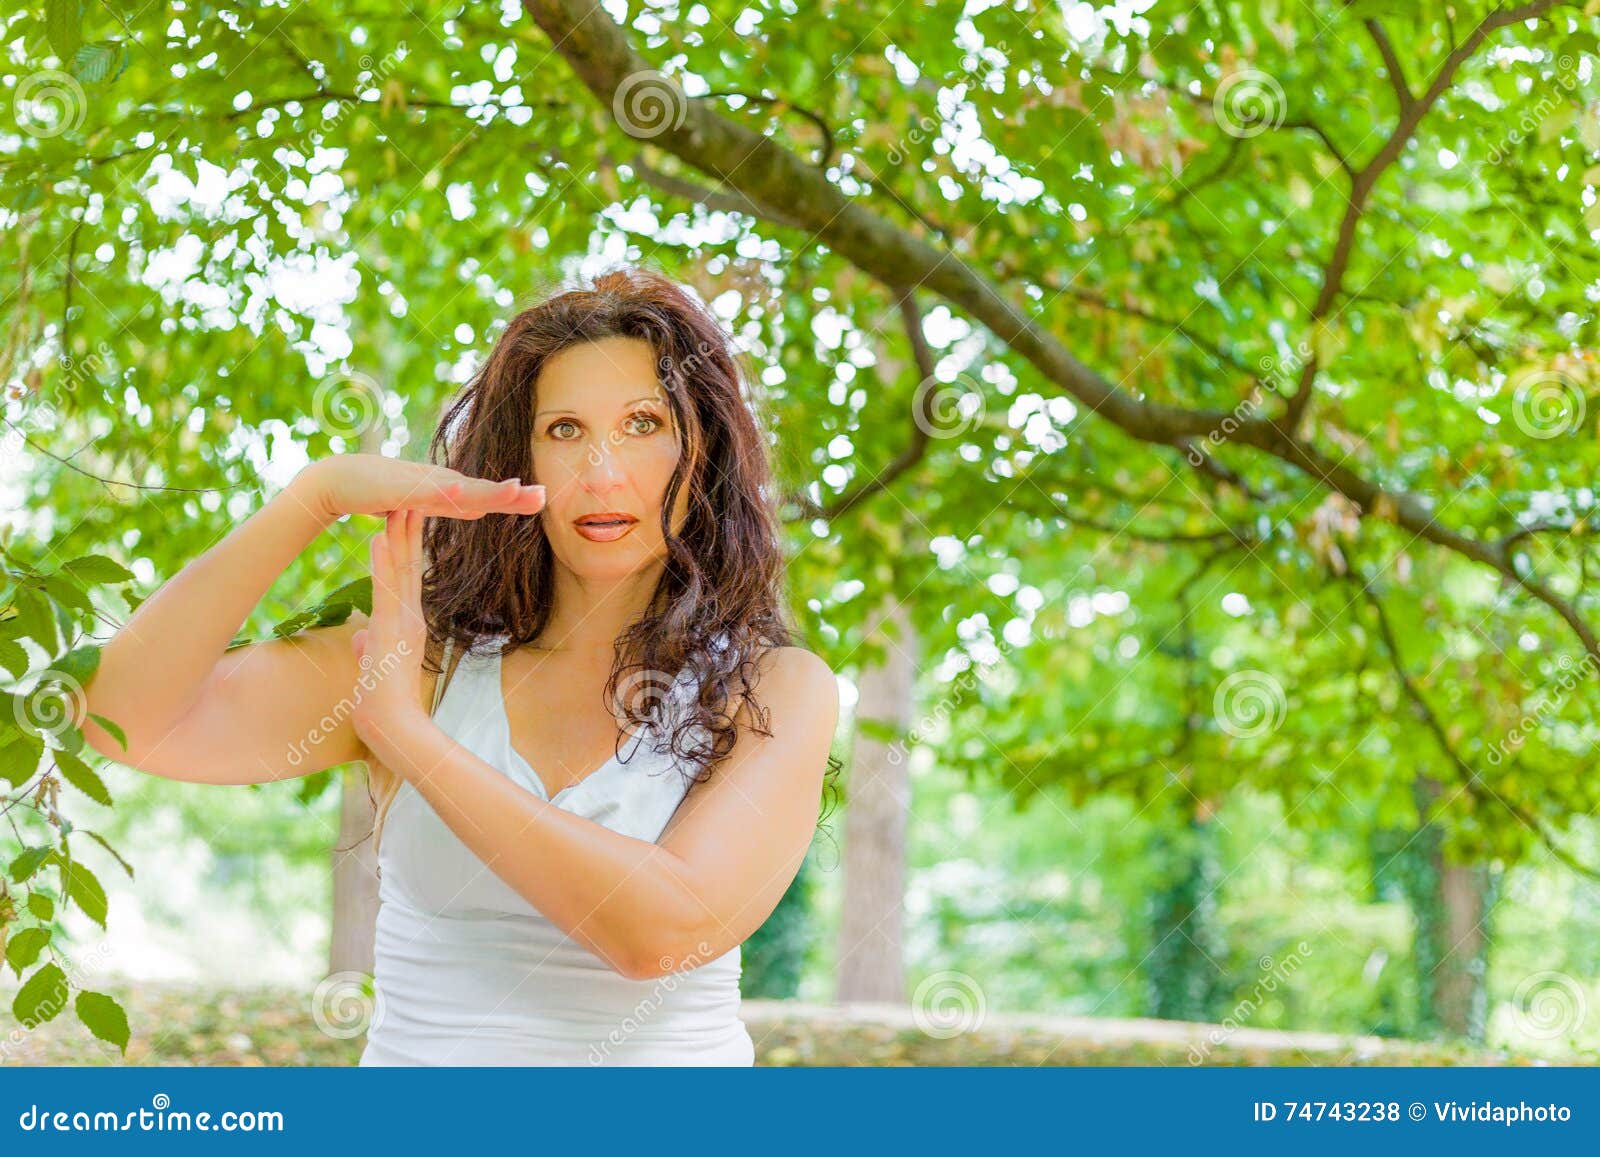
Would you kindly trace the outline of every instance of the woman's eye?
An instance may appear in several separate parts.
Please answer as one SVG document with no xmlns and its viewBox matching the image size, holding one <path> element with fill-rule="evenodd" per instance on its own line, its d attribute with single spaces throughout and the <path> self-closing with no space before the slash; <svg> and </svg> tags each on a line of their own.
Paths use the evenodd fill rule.
<svg viewBox="0 0 1600 1157">
<path fill-rule="evenodd" d="M 555 434 L 562 426 L 575 426 L 575 423 L 565 420 L 550 425 L 548 432 Z"/>
<path fill-rule="evenodd" d="M 648 434 L 654 432 L 654 429 L 659 427 L 661 423 L 655 416 L 647 414 L 638 414 L 633 416 L 638 422 L 645 423 L 650 423 L 653 425 L 648 429 L 642 430 L 639 432 Z"/>
</svg>

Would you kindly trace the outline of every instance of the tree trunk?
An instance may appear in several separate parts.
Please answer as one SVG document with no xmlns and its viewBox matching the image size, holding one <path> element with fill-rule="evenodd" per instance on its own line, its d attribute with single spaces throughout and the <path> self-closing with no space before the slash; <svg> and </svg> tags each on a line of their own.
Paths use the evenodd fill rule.
<svg viewBox="0 0 1600 1157">
<path fill-rule="evenodd" d="M 1149 851 L 1158 882 L 1150 899 L 1149 926 L 1152 946 L 1144 962 L 1148 1015 L 1163 1019 L 1201 1021 L 1215 1019 L 1216 997 L 1229 979 L 1221 971 L 1226 954 L 1217 920 L 1218 890 L 1222 877 L 1215 851 L 1215 834 L 1208 815 L 1203 819 L 1186 792 L 1180 806 L 1157 817 Z"/>
<path fill-rule="evenodd" d="M 339 771 L 341 790 L 340 832 L 332 853 L 333 907 L 329 962 L 329 973 L 351 971 L 372 974 L 374 963 L 374 945 L 378 898 L 377 863 L 371 835 L 375 812 L 369 800 L 365 774 L 359 765 L 347 765 Z"/>
<path fill-rule="evenodd" d="M 373 973 L 378 895 L 377 859 L 371 838 L 375 811 L 369 796 L 365 770 L 354 763 L 338 770 L 341 793 L 340 828 L 331 855 L 333 898 L 329 959 L 329 972 L 353 971 L 368 974 Z M 373 420 L 361 434 L 359 448 L 362 453 L 379 453 L 386 426 L 380 397 L 372 401 Z"/>
<path fill-rule="evenodd" d="M 846 789 L 843 865 L 843 895 L 836 975 L 836 999 L 840 1002 L 863 1001 L 905 1003 L 906 996 L 902 940 L 906 865 L 906 834 L 910 801 L 908 761 L 902 738 L 891 744 L 863 733 L 857 726 Z M 861 671 L 857 720 L 873 720 L 893 728 L 898 737 L 903 737 L 911 725 L 915 646 L 908 614 L 898 602 L 891 601 L 868 622 L 867 637 L 886 644 L 882 662 Z"/>
<path fill-rule="evenodd" d="M 1490 869 L 1480 864 L 1462 865 L 1441 863 L 1439 878 L 1443 912 L 1444 950 L 1439 963 L 1435 992 L 1436 1018 L 1444 1032 L 1481 1044 L 1484 1038 L 1487 1009 L 1486 980 L 1488 953 L 1491 941 L 1490 916 L 1496 890 Z"/>
<path fill-rule="evenodd" d="M 1442 832 L 1426 819 L 1443 788 L 1438 781 L 1420 774 L 1413 783 L 1418 813 L 1424 821 L 1418 830 L 1381 833 L 1375 844 L 1380 896 L 1396 887 L 1411 908 L 1414 920 L 1412 963 L 1417 995 L 1412 1035 L 1419 1037 L 1456 1037 L 1482 1043 L 1487 1013 L 1486 972 L 1491 939 L 1490 916 L 1498 890 L 1500 876 L 1485 866 L 1447 863 L 1442 852 Z"/>
</svg>

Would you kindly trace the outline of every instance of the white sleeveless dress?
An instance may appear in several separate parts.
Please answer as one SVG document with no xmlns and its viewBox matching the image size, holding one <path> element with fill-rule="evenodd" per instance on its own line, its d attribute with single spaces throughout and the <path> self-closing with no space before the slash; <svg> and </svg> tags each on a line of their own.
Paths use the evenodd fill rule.
<svg viewBox="0 0 1600 1157">
<path fill-rule="evenodd" d="M 375 940 L 375 1005 L 359 1066 L 754 1065 L 754 1044 L 740 1016 L 741 947 L 657 980 L 630 980 L 557 928 L 471 852 L 408 781 L 404 781 L 385 821 L 380 848 L 380 897 Z M 623 744 L 621 755 L 554 797 L 554 805 L 636 839 L 656 842 L 688 790 L 689 781 L 670 751 L 655 752 L 650 736 L 665 733 L 666 722 L 681 707 L 693 677 L 686 669 L 666 697 L 662 731 L 646 727 Z M 446 687 L 441 675 L 432 710 L 437 724 L 457 741 L 518 784 L 545 799 L 547 790 L 534 770 L 513 749 L 501 690 L 501 663 L 494 652 L 467 651 Z"/>
</svg>

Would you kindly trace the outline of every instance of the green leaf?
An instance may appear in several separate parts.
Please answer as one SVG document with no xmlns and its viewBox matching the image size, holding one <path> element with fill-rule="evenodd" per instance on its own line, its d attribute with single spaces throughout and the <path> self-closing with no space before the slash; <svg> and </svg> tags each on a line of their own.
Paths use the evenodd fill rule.
<svg viewBox="0 0 1600 1157">
<path fill-rule="evenodd" d="M 105 717 L 94 713 L 89 713 L 89 717 L 112 736 L 126 752 L 127 746 L 125 733 L 116 723 Z"/>
<path fill-rule="evenodd" d="M 5 741 L 0 747 L 0 777 L 15 785 L 21 785 L 36 773 L 45 748 L 43 740 L 32 732 L 14 728 L 4 733 Z M 15 706 L 16 696 L 10 696 L 11 705 Z"/>
<path fill-rule="evenodd" d="M 124 1009 L 108 994 L 87 990 L 79 993 L 75 1000 L 75 1008 L 80 1019 L 96 1037 L 114 1044 L 125 1054 L 130 1034 L 128 1020 Z"/>
<path fill-rule="evenodd" d="M 12 860 L 8 869 L 11 881 L 15 883 L 23 883 L 30 879 L 42 864 L 51 858 L 54 850 L 51 846 L 27 848 Z"/>
<path fill-rule="evenodd" d="M 100 84 L 116 78 L 125 69 L 127 61 L 123 44 L 118 41 L 97 41 L 81 46 L 74 55 L 67 71 L 87 84 Z"/>
<path fill-rule="evenodd" d="M 94 769 L 74 755 L 64 750 L 58 750 L 55 754 L 55 762 L 63 778 L 88 796 L 104 806 L 111 806 L 112 798 L 104 782 Z"/>
<path fill-rule="evenodd" d="M 62 61 L 70 61 L 80 45 L 82 38 L 82 0 L 46 0 L 46 36 L 52 50 Z"/>
<path fill-rule="evenodd" d="M 281 638 L 287 638 L 299 632 L 314 622 L 316 617 L 315 612 L 301 612 L 275 625 L 272 629 L 274 636 Z M 246 639 L 235 640 L 229 647 L 244 645 L 252 640 Z"/>
<path fill-rule="evenodd" d="M 79 688 L 87 686 L 98 668 L 102 648 L 95 645 L 77 647 L 51 664 L 50 670 L 67 676 L 76 681 Z"/>
<path fill-rule="evenodd" d="M 106 895 L 102 886 L 93 872 L 77 860 L 64 860 L 60 855 L 55 855 L 56 862 L 61 865 L 63 880 L 63 892 L 68 899 L 77 904 L 95 922 L 105 928 L 108 907 Z"/>
<path fill-rule="evenodd" d="M 76 558 L 64 564 L 61 570 L 84 582 L 102 584 L 119 583 L 132 580 L 135 575 L 114 561 L 102 555 L 91 554 Z"/>
<path fill-rule="evenodd" d="M 303 805 L 308 805 L 318 799 L 327 788 L 334 775 L 334 769 L 329 768 L 312 774 L 300 777 L 300 785 L 296 792 L 296 800 Z"/>
<path fill-rule="evenodd" d="M 358 610 L 370 617 L 372 602 L 371 577 L 367 576 L 350 582 L 331 593 L 316 607 L 309 611 L 298 612 L 271 628 L 275 637 L 287 638 L 309 627 L 326 627 L 339 625 L 347 621 L 352 612 Z"/>
<path fill-rule="evenodd" d="M 88 612 L 94 611 L 93 604 L 77 581 L 68 576 L 57 573 L 41 576 L 39 581 L 46 591 L 61 605 Z"/>
<path fill-rule="evenodd" d="M 118 863 L 130 879 L 134 877 L 134 870 L 128 862 L 97 832 L 84 829 L 85 833 L 100 844 Z"/>
<path fill-rule="evenodd" d="M 35 962 L 50 940 L 50 933 L 48 929 L 39 927 L 29 927 L 12 934 L 6 945 L 5 959 L 19 978 L 24 970 Z"/>
<path fill-rule="evenodd" d="M 27 901 L 27 907 L 34 916 L 42 921 L 48 922 L 53 918 L 55 905 L 52 897 L 42 892 L 34 891 L 29 894 Z"/>
<path fill-rule="evenodd" d="M 47 963 L 21 984 L 12 1004 L 13 1013 L 25 1028 L 31 1028 L 51 1020 L 65 1008 L 69 987 L 64 973 L 55 963 Z"/>
<path fill-rule="evenodd" d="M 14 594 L 13 605 L 16 611 L 18 635 L 33 639 L 48 654 L 54 654 L 58 648 L 60 640 L 50 603 L 33 586 L 19 585 Z"/>
<path fill-rule="evenodd" d="M 12 640 L 0 640 L 0 666 L 14 679 L 21 679 L 28 671 L 30 664 L 29 658 L 24 648 Z"/>
</svg>

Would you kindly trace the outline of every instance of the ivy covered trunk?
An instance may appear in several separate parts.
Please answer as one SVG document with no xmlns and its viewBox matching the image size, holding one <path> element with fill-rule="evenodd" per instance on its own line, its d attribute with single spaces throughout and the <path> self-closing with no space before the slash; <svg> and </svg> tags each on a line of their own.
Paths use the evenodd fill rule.
<svg viewBox="0 0 1600 1157">
<path fill-rule="evenodd" d="M 1379 832 L 1373 839 L 1375 878 L 1379 897 L 1403 899 L 1413 915 L 1412 965 L 1416 999 L 1410 1035 L 1421 1038 L 1458 1037 L 1482 1043 L 1487 1019 L 1487 964 L 1492 941 L 1491 914 L 1500 886 L 1500 874 L 1483 865 L 1446 862 L 1441 827 L 1429 817 L 1443 788 L 1439 782 L 1423 774 L 1413 784 L 1420 827 Z"/>
<path fill-rule="evenodd" d="M 1144 963 L 1149 1015 L 1164 1019 L 1203 1021 L 1216 1019 L 1215 997 L 1226 979 L 1219 963 L 1226 958 L 1217 917 L 1217 892 L 1221 875 L 1216 858 L 1210 821 L 1199 818 L 1190 807 L 1156 827 L 1148 849 L 1163 885 L 1153 892 L 1148 912 L 1151 946 Z"/>
</svg>

